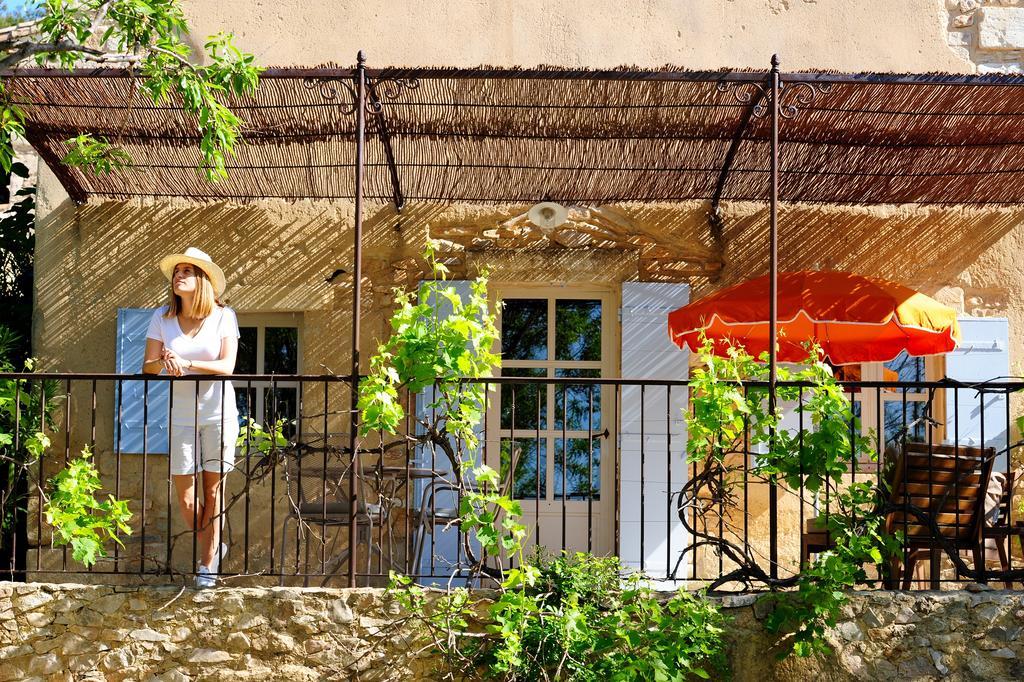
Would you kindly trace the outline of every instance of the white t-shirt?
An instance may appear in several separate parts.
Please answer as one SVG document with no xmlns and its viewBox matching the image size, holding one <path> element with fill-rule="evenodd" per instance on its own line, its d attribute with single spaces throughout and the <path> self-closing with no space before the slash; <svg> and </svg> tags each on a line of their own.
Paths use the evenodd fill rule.
<svg viewBox="0 0 1024 682">
<path fill-rule="evenodd" d="M 147 333 L 147 338 L 161 341 L 165 347 L 173 351 L 182 359 L 194 361 L 213 361 L 220 357 L 222 338 L 240 338 L 237 317 L 232 309 L 225 307 L 215 307 L 211 315 L 205 319 L 193 338 L 183 333 L 176 317 L 165 317 L 169 307 L 165 306 L 153 312 Z M 238 418 L 233 386 L 231 382 L 203 381 L 199 382 L 174 382 L 171 422 L 175 425 L 192 425 L 196 423 L 196 386 L 198 386 L 198 424 L 220 423 L 222 417 L 221 388 L 223 384 L 223 419 L 226 424 Z M 195 374 L 187 369 L 185 374 Z"/>
</svg>

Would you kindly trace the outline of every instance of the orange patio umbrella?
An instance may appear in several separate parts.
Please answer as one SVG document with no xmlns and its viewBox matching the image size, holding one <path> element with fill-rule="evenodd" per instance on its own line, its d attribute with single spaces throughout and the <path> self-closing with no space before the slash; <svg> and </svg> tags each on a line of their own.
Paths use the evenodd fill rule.
<svg viewBox="0 0 1024 682">
<path fill-rule="evenodd" d="M 961 336 L 955 311 L 928 296 L 900 284 L 876 278 L 841 272 L 798 271 L 778 274 L 778 361 L 799 362 L 807 359 L 806 342 L 817 341 L 830 362 L 837 365 L 864 362 L 885 362 L 893 359 L 903 351 L 915 356 L 945 353 L 956 348 Z M 714 342 L 716 354 L 724 355 L 730 344 L 742 346 L 755 357 L 769 348 L 769 278 L 765 276 L 730 287 L 671 312 L 667 320 L 670 337 L 681 348 L 699 349 L 701 332 Z"/>
</svg>

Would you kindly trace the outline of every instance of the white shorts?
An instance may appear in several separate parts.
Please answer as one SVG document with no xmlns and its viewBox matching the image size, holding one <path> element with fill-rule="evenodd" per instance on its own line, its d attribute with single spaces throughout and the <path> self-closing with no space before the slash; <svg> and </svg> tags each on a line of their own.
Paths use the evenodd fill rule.
<svg viewBox="0 0 1024 682">
<path fill-rule="evenodd" d="M 226 473 L 233 470 L 239 427 L 235 419 L 227 418 L 224 423 L 222 433 L 220 424 L 201 424 L 197 427 L 193 425 L 184 426 L 172 425 L 170 437 L 170 474 L 175 475 L 189 475 L 197 472 L 197 458 L 200 470 L 216 473 Z M 195 443 L 197 431 L 199 440 L 198 457 L 196 452 Z"/>
</svg>

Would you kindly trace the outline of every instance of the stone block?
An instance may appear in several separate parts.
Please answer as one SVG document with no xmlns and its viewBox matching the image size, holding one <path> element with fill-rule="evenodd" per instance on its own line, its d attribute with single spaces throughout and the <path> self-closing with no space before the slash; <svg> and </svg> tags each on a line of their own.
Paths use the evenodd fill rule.
<svg viewBox="0 0 1024 682">
<path fill-rule="evenodd" d="M 25 614 L 25 621 L 32 627 L 38 628 L 47 626 L 53 622 L 55 617 L 53 612 L 48 611 L 33 611 Z"/>
<path fill-rule="evenodd" d="M 29 668 L 29 673 L 41 675 L 49 675 L 57 672 L 62 669 L 62 664 L 60 659 L 57 654 L 52 652 L 34 657 Z"/>
<path fill-rule="evenodd" d="M 23 613 L 35 609 L 49 602 L 53 601 L 54 597 L 50 594 L 37 590 L 31 590 L 19 595 L 13 602 L 16 612 Z"/>
<path fill-rule="evenodd" d="M 135 660 L 135 654 L 129 649 L 125 648 L 112 651 L 106 654 L 100 664 L 103 669 L 111 672 L 116 671 L 123 670 L 132 666 Z"/>
<path fill-rule="evenodd" d="M 913 610 L 905 606 L 899 609 L 894 622 L 899 625 L 909 624 L 918 622 L 921 618 Z"/>
<path fill-rule="evenodd" d="M 1000 74 L 1013 74 L 1018 75 L 1024 73 L 1024 69 L 1019 63 L 990 62 L 978 63 L 978 74 L 985 74 L 995 73 Z M 977 307 L 978 300 L 976 300 L 964 309 L 966 313 L 978 316 L 984 316 L 984 308 Z"/>
<path fill-rule="evenodd" d="M 849 642 L 856 641 L 864 641 L 864 633 L 856 622 L 850 621 L 846 621 L 837 625 L 836 630 L 839 635 L 845 640 Z"/>
<path fill-rule="evenodd" d="M 983 50 L 1019 50 L 1024 49 L 1024 7 L 997 7 L 989 6 L 982 9 L 978 30 L 978 47 Z"/>
<path fill-rule="evenodd" d="M 195 649 L 188 659 L 188 663 L 223 663 L 232 659 L 231 654 L 225 651 L 209 649 Z"/>
<path fill-rule="evenodd" d="M 331 616 L 334 622 L 341 624 L 347 624 L 354 621 L 354 616 L 351 608 L 344 600 L 340 599 L 332 603 Z"/>
<path fill-rule="evenodd" d="M 98 599 L 91 604 L 92 609 L 101 613 L 108 615 L 115 613 L 120 610 L 127 600 L 127 596 L 124 594 L 115 593 Z"/>
<path fill-rule="evenodd" d="M 234 632 L 228 636 L 226 644 L 228 649 L 235 652 L 246 652 L 251 646 L 251 642 L 248 636 L 241 632 Z"/>
<path fill-rule="evenodd" d="M 138 641 L 151 642 L 160 642 L 167 641 L 171 638 L 167 634 L 158 632 L 148 628 L 141 628 L 132 631 L 130 634 L 132 638 Z"/>
</svg>

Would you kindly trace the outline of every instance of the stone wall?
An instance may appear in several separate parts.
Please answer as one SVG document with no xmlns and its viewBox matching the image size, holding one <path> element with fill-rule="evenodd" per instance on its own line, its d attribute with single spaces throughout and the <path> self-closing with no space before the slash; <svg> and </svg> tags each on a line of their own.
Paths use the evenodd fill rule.
<svg viewBox="0 0 1024 682">
<path fill-rule="evenodd" d="M 386 627 L 401 617 L 400 610 L 377 590 L 223 588 L 199 592 L 166 586 L 130 589 L 98 586 L 0 583 L 0 682 L 19 680 L 237 680 L 276 679 L 299 680 L 427 680 L 433 662 L 415 646 L 407 631 Z M 1024 678 L 1024 595 L 977 587 L 975 592 L 856 593 L 830 638 L 836 652 L 820 658 L 775 660 L 778 644 L 760 625 L 765 614 L 751 594 L 722 600 L 733 621 L 729 634 L 731 663 L 734 680 L 934 680 L 1008 680 Z"/>
<path fill-rule="evenodd" d="M 1019 74 L 1024 73 L 1024 3 L 1019 0 L 947 0 L 950 18 L 948 43 L 955 54 L 976 64 L 978 73 L 1001 72 Z"/>
</svg>

